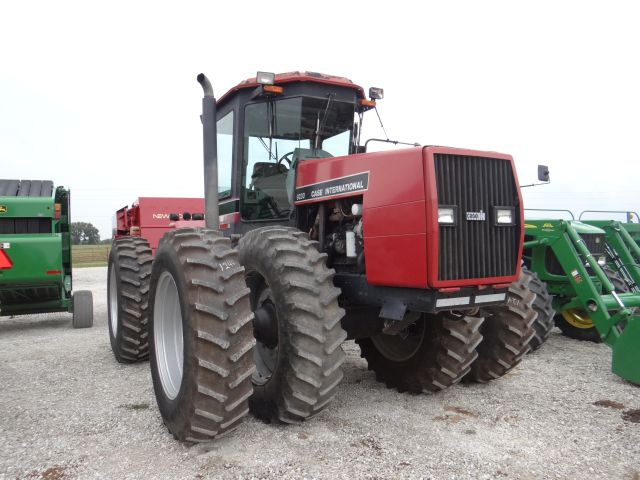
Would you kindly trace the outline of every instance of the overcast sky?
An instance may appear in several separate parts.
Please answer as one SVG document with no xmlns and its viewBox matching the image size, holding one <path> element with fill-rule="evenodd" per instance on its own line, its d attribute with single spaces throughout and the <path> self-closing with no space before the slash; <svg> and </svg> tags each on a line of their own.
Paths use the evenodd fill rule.
<svg viewBox="0 0 640 480">
<path fill-rule="evenodd" d="M 640 34 L 636 2 L 488 1 L 448 2 L 246 1 L 238 2 L 116 2 L 0 2 L 0 178 L 51 179 L 72 189 L 72 220 L 94 222 L 103 238 L 110 235 L 112 213 L 140 196 L 203 196 L 200 112 L 201 87 L 194 81 L 198 72 L 205 72 L 212 80 L 217 97 L 258 70 L 281 72 L 302 69 L 345 76 L 364 87 L 379 86 L 386 90 L 378 108 L 390 137 L 406 141 L 498 151 L 514 155 L 521 183 L 534 182 L 539 162 L 551 168 L 552 185 L 524 189 L 526 207 L 582 209 L 640 209 L 638 134 L 640 130 Z M 368 136 L 380 136 L 374 113 L 365 115 Z"/>
</svg>

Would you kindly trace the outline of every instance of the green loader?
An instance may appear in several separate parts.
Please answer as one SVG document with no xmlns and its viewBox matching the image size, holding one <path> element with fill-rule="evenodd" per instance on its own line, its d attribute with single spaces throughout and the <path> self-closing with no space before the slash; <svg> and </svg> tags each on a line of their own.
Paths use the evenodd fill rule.
<svg viewBox="0 0 640 480">
<path fill-rule="evenodd" d="M 0 316 L 56 312 L 73 312 L 73 328 L 91 327 L 93 323 L 93 304 L 91 291 L 72 291 L 72 273 L 69 206 L 70 202 L 70 191 L 62 187 L 54 189 L 53 182 L 36 180 L 0 180 Z"/>
<path fill-rule="evenodd" d="M 595 226 L 604 230 L 606 239 L 605 250 L 609 267 L 615 271 L 625 282 L 630 292 L 640 293 L 640 222 L 640 217 L 636 212 L 616 211 L 583 211 L 579 218 L 583 222 Z M 604 219 L 582 220 L 584 214 L 613 214 L 625 214 L 627 221 L 623 222 L 616 220 Z M 635 216 L 636 222 L 632 222 Z"/>
<path fill-rule="evenodd" d="M 573 220 L 544 219 L 538 220 L 526 219 L 525 227 L 524 261 L 527 268 L 536 273 L 542 282 L 546 283 L 548 292 L 553 295 L 553 307 L 558 313 L 555 319 L 556 325 L 568 336 L 585 340 L 604 341 L 613 349 L 612 372 L 633 383 L 640 384 L 640 316 L 634 312 L 640 304 L 640 293 L 631 290 L 628 281 L 607 264 L 607 249 L 611 248 L 605 230 L 596 226 Z"/>
</svg>

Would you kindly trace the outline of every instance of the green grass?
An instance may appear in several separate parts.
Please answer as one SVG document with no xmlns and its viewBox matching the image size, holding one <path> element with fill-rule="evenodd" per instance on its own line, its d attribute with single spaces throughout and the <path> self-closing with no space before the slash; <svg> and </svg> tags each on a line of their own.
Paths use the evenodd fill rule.
<svg viewBox="0 0 640 480">
<path fill-rule="evenodd" d="M 74 245 L 72 248 L 72 262 L 73 268 L 93 267 L 102 266 L 106 266 L 108 262 L 108 258 L 110 249 L 110 245 Z"/>
</svg>

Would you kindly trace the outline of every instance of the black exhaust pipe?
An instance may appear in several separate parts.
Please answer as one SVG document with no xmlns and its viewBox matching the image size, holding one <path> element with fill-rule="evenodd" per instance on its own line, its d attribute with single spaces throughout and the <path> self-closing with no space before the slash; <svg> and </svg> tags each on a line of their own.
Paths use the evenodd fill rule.
<svg viewBox="0 0 640 480">
<path fill-rule="evenodd" d="M 202 112 L 201 119 L 203 127 L 204 176 L 205 212 L 205 224 L 207 228 L 215 229 L 219 229 L 218 183 L 217 160 L 217 142 L 216 119 L 216 101 L 213 94 L 213 88 L 208 78 L 201 72 L 197 77 L 198 83 L 202 86 L 204 94 L 202 102 Z"/>
</svg>

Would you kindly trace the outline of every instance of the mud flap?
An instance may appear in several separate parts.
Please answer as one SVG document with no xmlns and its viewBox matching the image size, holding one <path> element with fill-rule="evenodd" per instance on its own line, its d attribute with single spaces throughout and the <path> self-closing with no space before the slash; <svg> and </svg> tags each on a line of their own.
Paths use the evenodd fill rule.
<svg viewBox="0 0 640 480">
<path fill-rule="evenodd" d="M 612 371 L 624 379 L 635 384 L 640 385 L 640 316 L 632 316 L 627 319 L 627 324 L 613 347 Z"/>
</svg>

